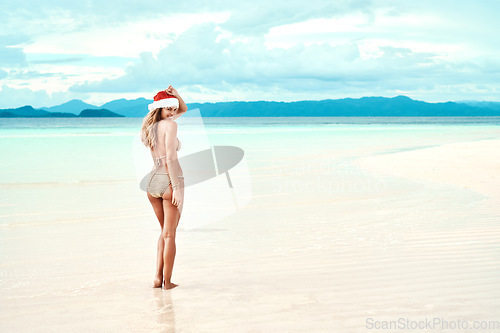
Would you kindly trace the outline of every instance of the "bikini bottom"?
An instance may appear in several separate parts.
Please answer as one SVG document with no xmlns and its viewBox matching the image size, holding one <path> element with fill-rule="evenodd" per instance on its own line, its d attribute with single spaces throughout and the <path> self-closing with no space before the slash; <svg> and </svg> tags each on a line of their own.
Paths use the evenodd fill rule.
<svg viewBox="0 0 500 333">
<path fill-rule="evenodd" d="M 151 196 L 155 197 L 156 198 L 161 198 L 164 193 L 167 189 L 170 184 L 171 184 L 171 180 L 168 173 L 154 173 L 150 180 L 147 188 L 147 192 L 151 194 Z"/>
</svg>

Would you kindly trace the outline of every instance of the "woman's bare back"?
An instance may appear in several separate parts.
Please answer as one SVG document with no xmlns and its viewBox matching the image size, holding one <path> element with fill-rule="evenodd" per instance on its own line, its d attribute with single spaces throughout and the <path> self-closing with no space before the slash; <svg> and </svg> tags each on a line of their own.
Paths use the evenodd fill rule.
<svg viewBox="0 0 500 333">
<path fill-rule="evenodd" d="M 157 133 L 156 138 L 156 147 L 150 150 L 152 158 L 153 158 L 155 167 L 162 170 L 159 172 L 164 172 L 169 173 L 168 168 L 166 161 L 167 153 L 166 154 L 167 149 L 166 144 L 166 135 L 168 130 L 168 126 L 165 126 L 167 122 L 174 121 L 169 119 L 163 119 L 155 124 Z M 179 151 L 181 147 L 181 144 L 178 138 L 176 138 L 177 144 L 176 151 Z"/>
</svg>

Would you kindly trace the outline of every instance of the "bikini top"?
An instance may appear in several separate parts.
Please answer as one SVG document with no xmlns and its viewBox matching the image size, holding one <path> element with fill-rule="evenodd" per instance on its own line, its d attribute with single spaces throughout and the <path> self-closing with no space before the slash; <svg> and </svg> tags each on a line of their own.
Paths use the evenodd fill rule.
<svg viewBox="0 0 500 333">
<path fill-rule="evenodd" d="M 160 161 L 161 159 L 167 156 L 168 155 L 162 155 L 164 156 L 156 157 L 155 158 L 155 164 L 158 166 L 162 165 L 160 163 Z M 176 149 L 176 151 L 179 151 L 181 147 L 181 143 L 179 139 L 177 137 L 178 145 Z"/>
</svg>

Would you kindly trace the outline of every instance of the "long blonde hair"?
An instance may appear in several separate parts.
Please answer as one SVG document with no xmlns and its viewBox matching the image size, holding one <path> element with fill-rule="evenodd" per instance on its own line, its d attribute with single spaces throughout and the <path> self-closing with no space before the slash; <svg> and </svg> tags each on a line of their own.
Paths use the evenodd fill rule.
<svg viewBox="0 0 500 333">
<path fill-rule="evenodd" d="M 143 144 L 151 149 L 156 148 L 157 138 L 157 124 L 161 119 L 161 114 L 162 108 L 157 108 L 150 112 L 144 117 L 143 122 L 141 129 L 141 140 Z"/>
</svg>

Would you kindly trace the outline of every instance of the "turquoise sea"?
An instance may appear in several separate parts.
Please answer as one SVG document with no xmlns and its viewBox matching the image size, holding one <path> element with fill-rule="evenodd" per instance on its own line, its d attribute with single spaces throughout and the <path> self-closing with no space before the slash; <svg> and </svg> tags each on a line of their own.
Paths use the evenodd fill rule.
<svg viewBox="0 0 500 333">
<path fill-rule="evenodd" d="M 85 192 L 86 187 L 94 185 L 112 189 L 105 184 L 138 189 L 136 161 L 132 151 L 133 141 L 141 128 L 142 118 L 0 118 L 0 208 L 0 225 L 11 225 L 42 220 L 47 223 L 68 214 L 58 206 L 68 207 L 82 205 L 82 199 L 95 210 L 102 204 L 103 198 Z M 322 154 L 333 159 L 349 159 L 371 155 L 436 146 L 448 143 L 487 139 L 500 137 L 500 117 L 325 117 L 305 118 L 301 117 L 208 118 L 194 120 L 188 116 L 177 120 L 180 134 L 187 138 L 191 135 L 204 131 L 211 145 L 228 145 L 240 147 L 245 151 L 250 171 L 255 175 L 283 159 L 302 159 Z M 115 202 L 116 197 L 109 193 L 109 200 Z M 184 141 L 183 151 L 191 147 Z M 75 194 L 74 186 L 78 186 L 79 195 Z M 25 215 L 26 209 L 32 212 Z"/>
<path fill-rule="evenodd" d="M 230 145 L 242 148 L 245 152 L 251 172 L 272 165 L 273 160 L 294 156 L 298 159 L 330 151 L 333 158 L 349 158 L 435 146 L 447 143 L 495 138 L 500 137 L 500 117 L 303 117 L 202 118 L 203 128 L 199 125 L 201 120 L 185 117 L 177 120 L 180 132 L 186 137 L 204 131 L 211 145 Z M 66 185 L 78 185 L 129 182 L 127 186 L 134 186 L 137 178 L 134 157 L 132 153 L 132 143 L 140 129 L 143 118 L 2 118 L 0 122 L 0 205 L 1 209 L 0 224 L 14 224 L 28 219 L 26 214 L 13 214 L 28 208 L 18 204 L 26 198 L 36 198 L 35 194 L 41 193 L 45 199 L 55 190 L 64 191 Z M 33 200 L 28 209 L 38 213 L 30 216 L 50 220 L 52 216 L 41 213 L 47 206 L 43 200 Z M 184 141 L 183 150 L 190 149 Z"/>
<path fill-rule="evenodd" d="M 293 117 L 207 118 L 202 119 L 206 133 L 212 145 L 233 145 L 248 149 L 247 153 L 262 152 L 249 161 L 266 163 L 261 158 L 268 156 L 264 152 L 269 152 L 275 156 L 295 150 L 308 150 L 337 149 L 347 154 L 350 149 L 366 148 L 369 153 L 375 153 L 380 150 L 376 145 L 386 142 L 392 142 L 398 147 L 393 149 L 412 149 L 424 142 L 430 145 L 437 145 L 455 141 L 495 137 L 500 127 L 500 117 L 316 117 L 312 118 Z M 19 184 L 79 182 L 105 180 L 129 180 L 134 174 L 134 166 L 130 159 L 131 140 L 140 130 L 143 118 L 2 118 L 0 122 L 0 151 L 2 158 L 0 162 L 0 186 Z M 189 127 L 192 119 L 184 118 L 179 124 L 179 132 L 200 131 L 200 126 Z"/>
</svg>

